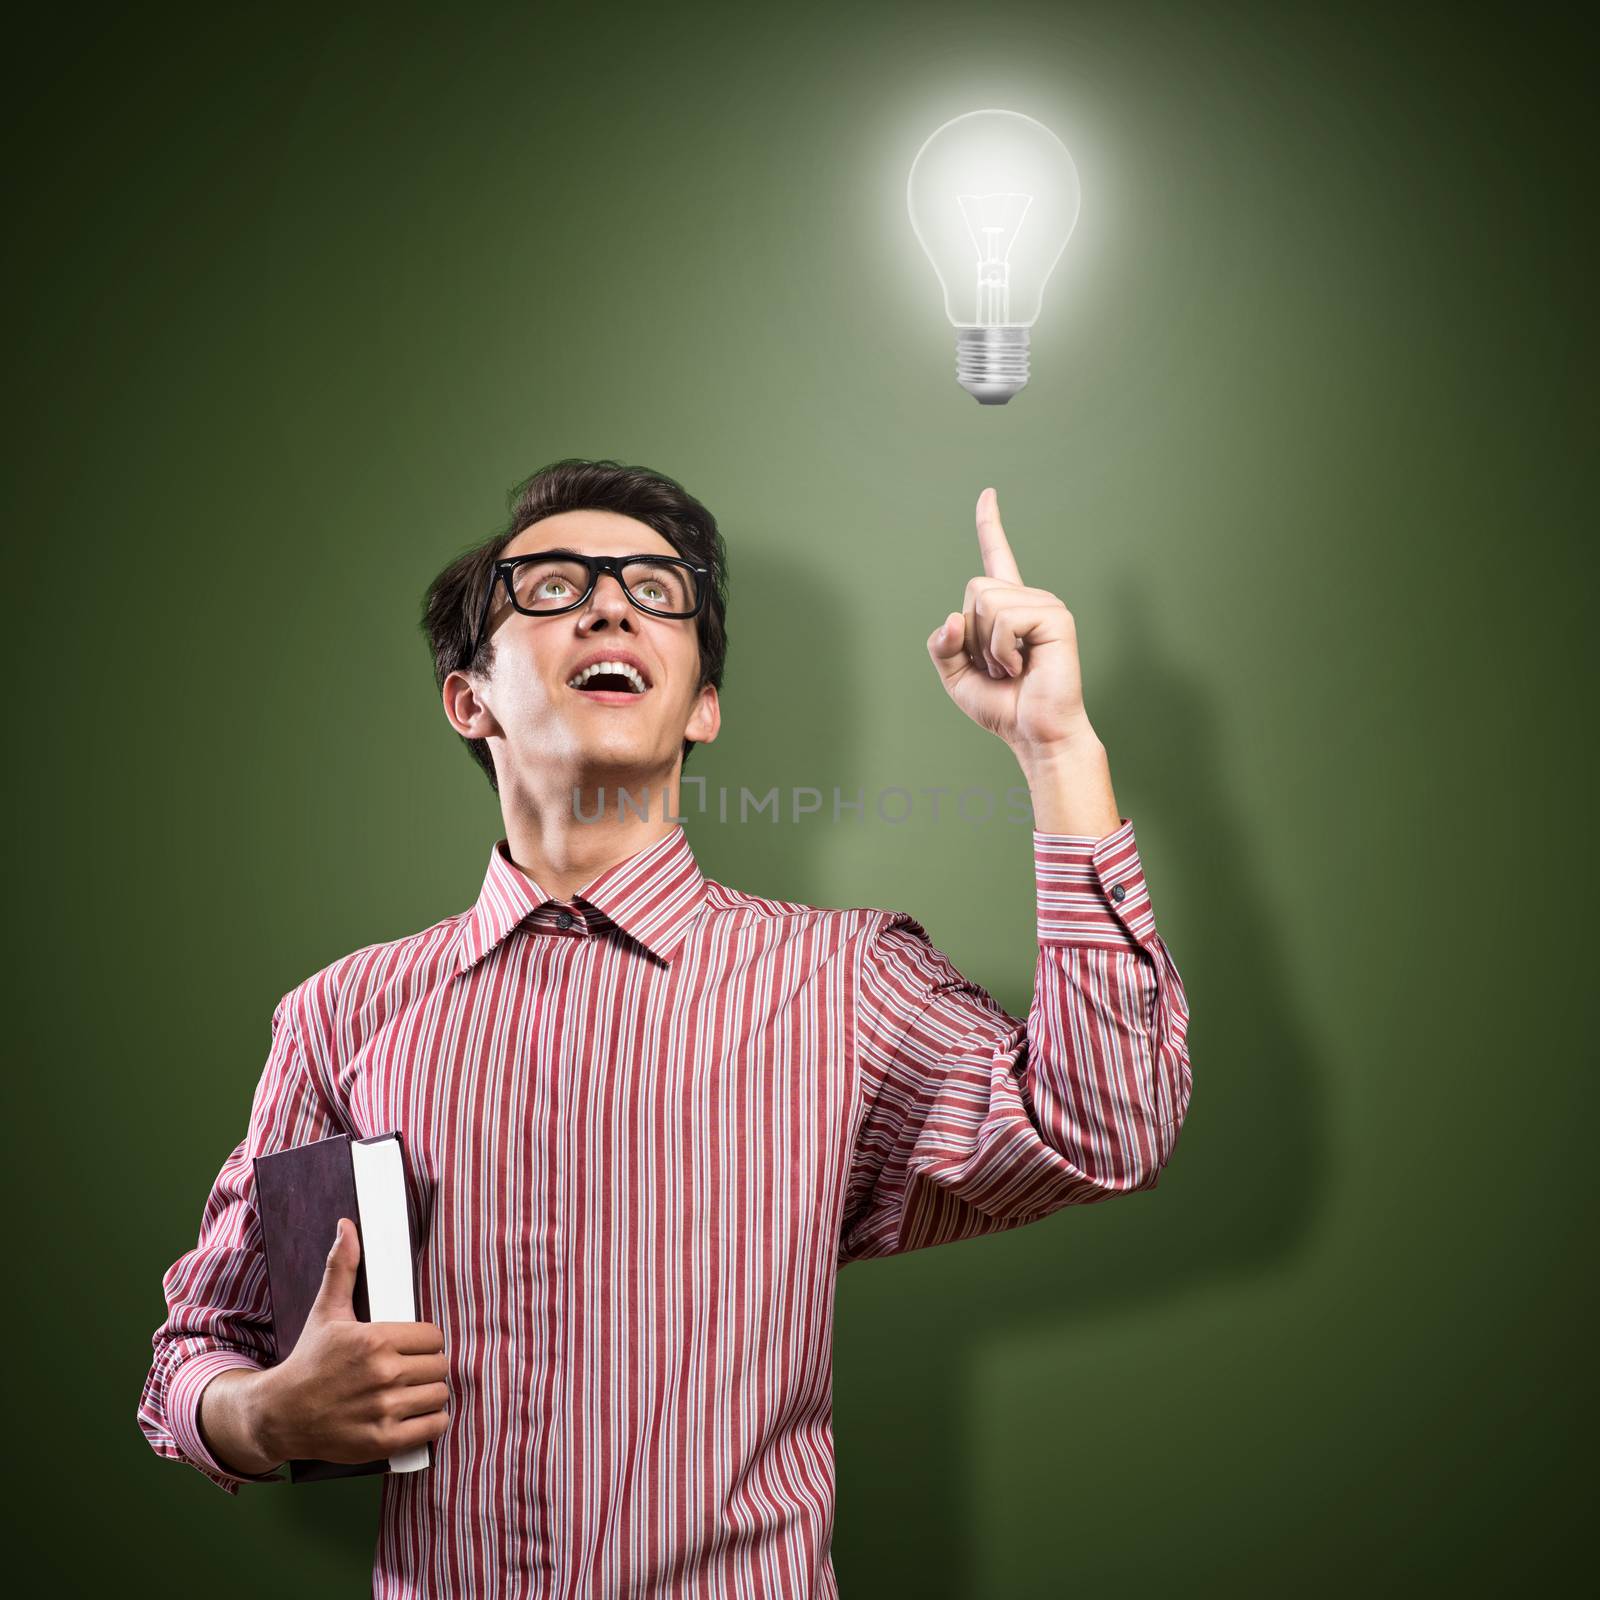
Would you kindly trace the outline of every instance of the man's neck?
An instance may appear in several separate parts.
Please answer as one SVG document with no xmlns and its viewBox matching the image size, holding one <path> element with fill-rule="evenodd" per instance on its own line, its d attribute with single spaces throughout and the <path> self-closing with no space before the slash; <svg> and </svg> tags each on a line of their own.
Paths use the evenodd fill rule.
<svg viewBox="0 0 1600 1600">
<path fill-rule="evenodd" d="M 678 766 L 666 774 L 614 776 L 607 782 L 576 780 L 557 792 L 502 789 L 502 813 L 511 861 L 555 900 L 567 901 L 607 868 L 650 847 L 675 829 L 679 795 Z"/>
</svg>

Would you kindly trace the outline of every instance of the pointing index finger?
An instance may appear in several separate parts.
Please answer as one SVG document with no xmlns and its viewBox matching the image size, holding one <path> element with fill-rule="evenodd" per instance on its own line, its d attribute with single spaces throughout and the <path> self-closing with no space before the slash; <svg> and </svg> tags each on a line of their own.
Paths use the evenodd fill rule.
<svg viewBox="0 0 1600 1600">
<path fill-rule="evenodd" d="M 986 574 L 1017 585 L 1022 585 L 1021 575 L 1008 543 L 999 517 L 996 491 L 990 486 L 983 491 L 977 502 L 976 523 L 978 537 Z"/>
</svg>

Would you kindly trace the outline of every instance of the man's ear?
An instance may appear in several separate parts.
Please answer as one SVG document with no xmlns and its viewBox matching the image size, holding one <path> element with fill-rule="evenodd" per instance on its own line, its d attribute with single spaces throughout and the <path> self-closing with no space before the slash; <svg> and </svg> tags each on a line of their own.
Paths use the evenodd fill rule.
<svg viewBox="0 0 1600 1600">
<path fill-rule="evenodd" d="M 720 728 L 720 703 L 716 685 L 706 684 L 700 689 L 695 705 L 685 729 L 684 738 L 697 743 L 710 743 L 716 738 Z"/>
<path fill-rule="evenodd" d="M 445 679 L 441 692 L 445 715 L 457 733 L 468 739 L 483 739 L 501 732 L 491 710 L 478 693 L 478 687 L 466 673 L 454 670 Z"/>
</svg>

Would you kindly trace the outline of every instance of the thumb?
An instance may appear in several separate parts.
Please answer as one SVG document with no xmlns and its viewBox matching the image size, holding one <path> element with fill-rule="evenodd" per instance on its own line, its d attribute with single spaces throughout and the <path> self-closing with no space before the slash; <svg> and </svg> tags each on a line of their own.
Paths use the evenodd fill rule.
<svg viewBox="0 0 1600 1600">
<path fill-rule="evenodd" d="M 321 1286 L 309 1315 L 310 1319 L 331 1320 L 354 1320 L 353 1293 L 360 1255 L 360 1244 L 355 1226 L 348 1218 L 340 1217 L 334 1243 L 327 1257 Z"/>
<path fill-rule="evenodd" d="M 927 641 L 928 650 L 944 681 L 948 684 L 970 666 L 965 647 L 963 613 L 951 613 Z"/>
</svg>

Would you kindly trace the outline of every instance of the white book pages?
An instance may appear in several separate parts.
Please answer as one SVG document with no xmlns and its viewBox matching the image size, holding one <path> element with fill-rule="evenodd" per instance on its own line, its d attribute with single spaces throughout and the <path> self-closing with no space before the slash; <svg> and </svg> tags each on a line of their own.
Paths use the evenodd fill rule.
<svg viewBox="0 0 1600 1600">
<path fill-rule="evenodd" d="M 368 1143 L 352 1140 L 350 1144 L 359 1210 L 370 1319 L 374 1321 L 417 1321 L 401 1147 L 398 1139 L 388 1138 Z M 389 1458 L 391 1472 L 411 1472 L 427 1467 L 429 1460 L 427 1445 L 419 1445 Z"/>
</svg>

